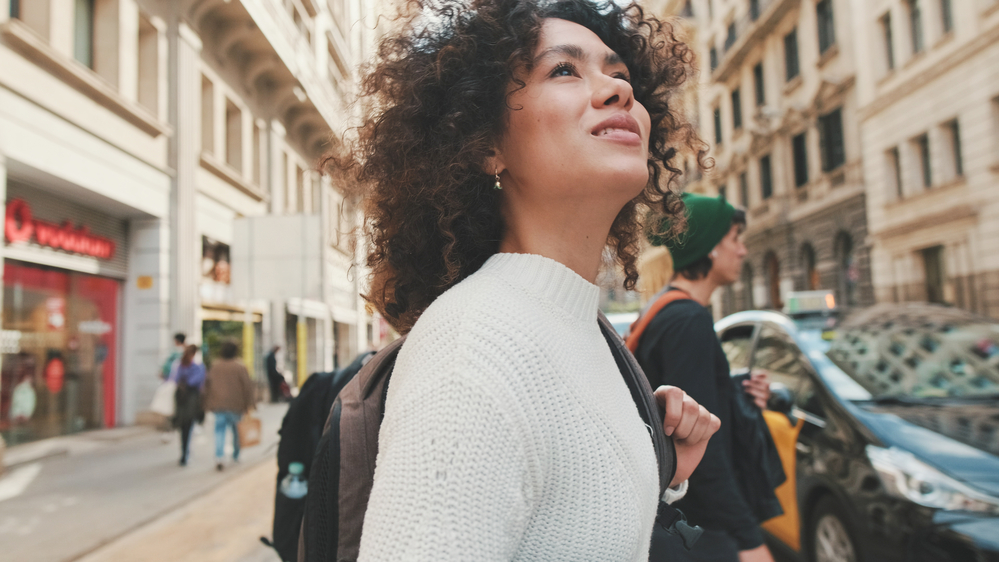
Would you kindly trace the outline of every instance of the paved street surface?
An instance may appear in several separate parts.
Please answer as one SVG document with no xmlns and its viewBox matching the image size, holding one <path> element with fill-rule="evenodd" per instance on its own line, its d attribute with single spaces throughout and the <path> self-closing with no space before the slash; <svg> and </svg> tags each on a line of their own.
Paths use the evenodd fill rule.
<svg viewBox="0 0 999 562">
<path fill-rule="evenodd" d="M 204 429 L 192 439 L 192 457 L 187 467 L 179 467 L 179 436 L 173 431 L 165 444 L 161 434 L 147 427 L 132 427 L 90 432 L 11 448 L 3 460 L 8 467 L 0 481 L 0 539 L 4 560 L 23 562 L 65 562 L 81 560 L 135 561 L 218 560 L 245 562 L 276 562 L 278 558 L 258 541 L 259 535 L 269 536 L 273 505 L 277 431 L 286 406 L 262 404 L 257 412 L 263 423 L 262 444 L 242 451 L 240 465 L 229 462 L 222 473 L 215 471 L 213 421 L 209 414 Z"/>
</svg>

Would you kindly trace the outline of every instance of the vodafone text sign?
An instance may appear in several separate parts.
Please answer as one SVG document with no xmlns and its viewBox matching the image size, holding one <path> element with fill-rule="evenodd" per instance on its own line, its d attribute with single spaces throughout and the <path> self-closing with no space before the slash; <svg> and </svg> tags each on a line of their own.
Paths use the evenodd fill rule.
<svg viewBox="0 0 999 562">
<path fill-rule="evenodd" d="M 5 236 L 10 243 L 27 242 L 33 239 L 37 244 L 78 254 L 104 259 L 113 257 L 115 250 L 115 242 L 109 239 L 91 234 L 87 226 L 76 228 L 68 221 L 58 225 L 33 218 L 29 204 L 21 199 L 14 199 L 7 203 L 5 223 Z"/>
</svg>

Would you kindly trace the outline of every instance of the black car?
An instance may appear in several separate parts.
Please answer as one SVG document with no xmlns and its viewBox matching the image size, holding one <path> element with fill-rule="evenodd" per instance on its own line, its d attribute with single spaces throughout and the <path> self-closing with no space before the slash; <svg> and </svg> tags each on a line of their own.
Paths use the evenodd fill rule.
<svg viewBox="0 0 999 562">
<path fill-rule="evenodd" d="M 789 480 L 776 491 L 786 513 L 763 524 L 773 548 L 810 561 L 999 561 L 999 322 L 941 306 L 921 304 L 880 305 L 849 315 L 835 327 L 835 317 L 793 319 L 779 312 L 745 311 L 723 318 L 715 326 L 735 375 L 751 369 L 766 369 L 773 383 L 770 410 L 764 413 Z"/>
</svg>

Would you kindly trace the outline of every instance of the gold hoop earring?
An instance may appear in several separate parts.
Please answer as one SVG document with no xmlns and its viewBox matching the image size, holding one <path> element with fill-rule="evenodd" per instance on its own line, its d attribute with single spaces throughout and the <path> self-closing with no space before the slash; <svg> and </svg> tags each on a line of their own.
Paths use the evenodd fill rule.
<svg viewBox="0 0 999 562">
<path fill-rule="evenodd" d="M 502 190 L 502 188 L 499 174 L 498 169 L 494 175 L 495 179 L 494 189 L 498 190 Z"/>
</svg>

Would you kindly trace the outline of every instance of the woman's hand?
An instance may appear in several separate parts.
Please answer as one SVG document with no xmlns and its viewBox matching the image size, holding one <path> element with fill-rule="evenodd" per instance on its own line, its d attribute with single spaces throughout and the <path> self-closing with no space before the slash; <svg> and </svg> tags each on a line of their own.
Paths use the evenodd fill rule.
<svg viewBox="0 0 999 562">
<path fill-rule="evenodd" d="M 673 487 L 688 479 L 703 457 L 709 439 L 720 427 L 720 420 L 679 388 L 671 386 L 660 386 L 654 393 L 656 400 L 665 410 L 663 426 L 666 435 L 672 437 L 675 445 L 677 469 L 669 487 Z"/>
<path fill-rule="evenodd" d="M 738 552 L 739 562 L 774 562 L 774 558 L 765 544 L 753 549 L 740 551 Z"/>
<path fill-rule="evenodd" d="M 743 387 L 746 393 L 750 395 L 757 406 L 762 410 L 766 409 L 767 402 L 770 396 L 769 380 L 768 373 L 762 370 L 754 370 L 751 374 L 748 380 L 743 381 Z"/>
</svg>

